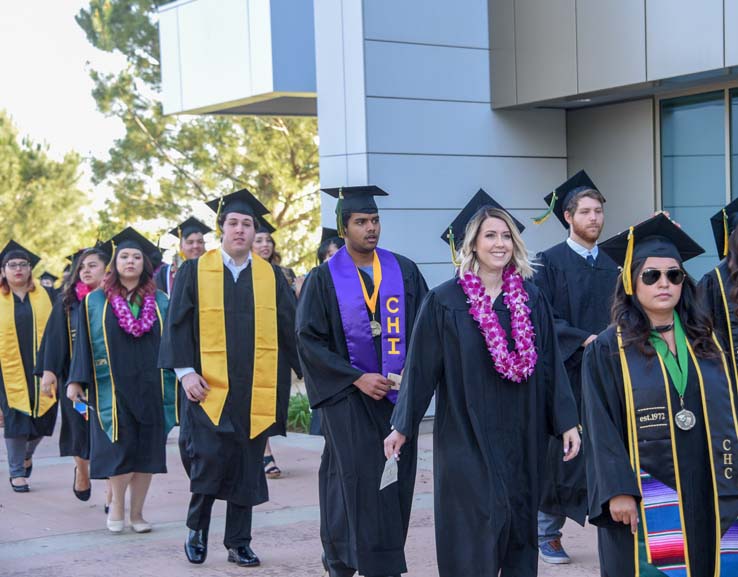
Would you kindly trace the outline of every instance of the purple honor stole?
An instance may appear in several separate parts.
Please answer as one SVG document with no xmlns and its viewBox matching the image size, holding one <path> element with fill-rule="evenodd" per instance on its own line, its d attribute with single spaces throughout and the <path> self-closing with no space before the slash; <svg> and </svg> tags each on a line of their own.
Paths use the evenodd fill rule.
<svg viewBox="0 0 738 577">
<path fill-rule="evenodd" d="M 382 332 L 381 336 L 382 350 L 381 371 L 379 366 L 366 305 L 363 294 L 359 271 L 344 246 L 329 260 L 328 265 L 334 285 L 351 365 L 355 368 L 366 373 L 380 373 L 386 377 L 390 373 L 400 374 L 404 366 L 406 353 L 405 309 L 405 293 L 402 273 L 398 261 L 392 253 L 379 248 L 375 249 L 381 266 L 382 276 L 377 305 L 381 311 Z M 398 391 L 390 390 L 386 398 L 394 404 L 397 400 Z"/>
</svg>

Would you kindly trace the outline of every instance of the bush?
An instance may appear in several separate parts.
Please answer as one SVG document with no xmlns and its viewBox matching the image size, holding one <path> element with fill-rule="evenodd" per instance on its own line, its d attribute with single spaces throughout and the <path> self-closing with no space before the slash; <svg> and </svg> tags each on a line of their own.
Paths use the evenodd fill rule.
<svg viewBox="0 0 738 577">
<path fill-rule="evenodd" d="M 310 429 L 311 415 L 309 401 L 306 395 L 300 393 L 291 396 L 289 402 L 287 421 L 287 427 L 288 431 L 304 433 L 308 433 Z"/>
</svg>

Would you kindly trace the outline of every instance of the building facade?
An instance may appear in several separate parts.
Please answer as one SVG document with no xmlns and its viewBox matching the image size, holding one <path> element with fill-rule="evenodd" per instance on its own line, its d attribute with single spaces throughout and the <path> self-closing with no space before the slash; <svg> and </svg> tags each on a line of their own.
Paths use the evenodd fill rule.
<svg viewBox="0 0 738 577">
<path fill-rule="evenodd" d="M 163 102 L 165 113 L 318 115 L 320 146 L 320 180 L 323 187 L 374 183 L 392 194 L 380 202 L 383 224 L 382 245 L 418 261 L 431 286 L 451 276 L 450 253 L 439 235 L 469 198 L 481 187 L 529 226 L 523 236 L 533 252 L 564 239 L 565 233 L 555 218 L 537 227 L 530 219 L 544 210 L 543 196 L 583 167 L 606 196 L 606 237 L 660 209 L 667 210 L 708 252 L 690 264 L 691 273 L 699 276 L 718 261 L 707 218 L 738 193 L 738 54 L 738 0 L 230 0 L 181 0 L 160 8 Z M 323 222 L 333 223 L 333 200 L 323 197 Z"/>
</svg>

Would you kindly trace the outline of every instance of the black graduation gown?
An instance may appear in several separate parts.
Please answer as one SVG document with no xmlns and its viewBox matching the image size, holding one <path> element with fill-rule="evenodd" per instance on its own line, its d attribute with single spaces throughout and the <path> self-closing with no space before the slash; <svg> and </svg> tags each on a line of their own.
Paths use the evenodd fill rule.
<svg viewBox="0 0 738 577">
<path fill-rule="evenodd" d="M 698 285 L 700 300 L 706 311 L 712 317 L 714 330 L 729 361 L 729 367 L 733 370 L 728 324 L 724 305 L 716 271 L 712 269 L 703 276 Z M 730 318 L 730 331 L 732 335 L 734 354 L 738 355 L 738 312 L 736 308 L 736 304 L 731 301 L 731 293 L 734 286 L 730 279 L 727 260 L 723 259 L 718 265 L 721 275 L 728 303 Z"/>
<path fill-rule="evenodd" d="M 466 296 L 455 278 L 435 288 L 428 294 L 417 320 L 398 402 L 392 417 L 392 426 L 410 438 L 417 434 L 418 426 L 434 392 L 437 398 L 434 431 L 434 489 L 436 538 L 439 575 L 443 577 L 473 576 L 478 577 L 525 577 L 537 574 L 537 512 L 549 435 L 560 435 L 578 424 L 577 412 L 557 343 L 550 306 L 532 282 L 525 281 L 538 356 L 535 372 L 522 384 L 503 379 L 497 372 L 478 325 L 470 315 Z M 493 306 L 506 333 L 511 350 L 514 345 L 510 337 L 510 315 L 500 294 Z M 559 457 L 563 459 L 562 444 L 559 440 Z"/>
<path fill-rule="evenodd" d="M 4 418 L 4 437 L 9 438 L 27 437 L 31 440 L 44 436 L 52 436 L 56 421 L 57 411 L 57 404 L 50 408 L 45 414 L 38 418 L 32 417 L 14 409 L 9 409 L 3 378 L 0 369 L 0 405 Z M 35 393 L 33 337 L 34 331 L 33 313 L 29 296 L 22 301 L 13 293 L 15 323 L 21 357 L 25 372 L 31 407 L 35 404 Z"/>
<path fill-rule="evenodd" d="M 58 389 L 57 394 L 61 411 L 61 427 L 59 440 L 60 456 L 71 456 L 89 459 L 89 425 L 84 416 L 74 408 L 74 404 L 66 397 L 66 385 L 71 361 L 70 340 L 70 328 L 73 346 L 76 339 L 76 330 L 80 304 L 75 299 L 67 312 L 62 299 L 58 298 L 54 304 L 46 326 L 37 357 L 36 374 L 41 376 L 46 369 L 56 374 Z"/>
<path fill-rule="evenodd" d="M 380 492 L 379 487 L 384 464 L 383 440 L 390 432 L 390 418 L 394 405 L 386 399 L 376 401 L 361 392 L 353 384 L 364 372 L 351 366 L 334 286 L 328 264 L 324 263 L 311 271 L 301 293 L 297 315 L 298 346 L 308 394 L 312 408 L 320 408 L 321 429 L 326 441 L 319 472 L 319 483 L 321 518 L 321 539 L 328 555 L 365 575 L 394 575 L 406 571 L 404 547 L 409 522 L 416 469 L 415 442 L 411 443 L 403 452 L 404 458 L 399 461 L 398 482 Z M 396 255 L 403 276 L 406 312 L 405 325 L 409 342 L 416 316 L 427 290 L 425 282 L 416 265 L 404 256 Z M 374 292 L 374 285 L 370 276 L 361 271 L 368 293 Z M 381 338 L 375 339 L 375 350 L 381 366 Z M 377 320 L 381 323 L 381 307 L 377 306 Z"/>
<path fill-rule="evenodd" d="M 537 257 L 541 265 L 537 270 L 534 280 L 551 305 L 559 346 L 573 393 L 581 416 L 581 363 L 584 349 L 581 345 L 591 334 L 597 334 L 606 329 L 610 322 L 610 308 L 619 273 L 616 263 L 604 251 L 599 251 L 593 267 L 564 241 L 541 253 Z M 567 516 L 583 526 L 587 515 L 587 500 L 584 458 L 578 458 L 568 462 L 561 461 L 561 442 L 552 438 L 549 443 L 545 480 L 540 509 L 548 513 Z"/>
<path fill-rule="evenodd" d="M 598 527 L 598 544 L 602 577 L 630 577 L 634 575 L 633 538 L 629 527 L 613 521 L 609 512 L 609 499 L 619 495 L 632 495 L 640 502 L 640 494 L 627 449 L 627 430 L 623 380 L 615 329 L 611 326 L 586 349 L 583 364 L 584 427 L 591 433 L 585 437 L 584 448 L 586 456 L 590 522 Z M 696 415 L 696 424 L 689 432 L 674 428 L 683 494 L 686 533 L 691 555 L 691 577 L 713 577 L 715 529 L 711 472 L 699 383 L 694 365 L 690 358 L 688 383 L 684 397 L 685 407 Z M 721 360 L 699 360 L 704 381 L 724 379 Z M 669 376 L 672 411 L 671 419 L 680 409 L 679 397 Z M 675 479 L 664 476 L 658 480 L 676 489 Z M 639 378 L 630 366 L 632 381 Z M 663 387 L 663 381 L 658 381 L 654 386 Z"/>
<path fill-rule="evenodd" d="M 166 460 L 165 447 L 166 439 L 161 382 L 161 373 L 156 363 L 161 339 L 161 327 L 157 319 L 150 331 L 137 338 L 130 335 L 120 328 L 117 318 L 110 304 L 106 300 L 106 311 L 105 328 L 110 359 L 109 367 L 115 384 L 118 424 L 118 441 L 114 443 L 108 438 L 95 412 L 90 410 L 89 428 L 90 432 L 90 475 L 94 480 L 133 472 L 148 473 L 166 473 Z M 72 357 L 68 382 L 78 383 L 87 388 L 90 405 L 94 408 L 97 403 L 92 353 L 89 336 L 86 308 L 83 303 L 79 309 L 75 344 Z"/>
<path fill-rule="evenodd" d="M 168 285 L 169 272 L 172 265 L 162 264 L 155 274 L 154 279 L 158 289 L 165 293 L 169 296 Z"/>
<path fill-rule="evenodd" d="M 268 500 L 268 491 L 263 464 L 263 456 L 267 437 L 285 433 L 288 405 L 291 386 L 291 367 L 299 367 L 294 335 L 295 297 L 278 268 L 272 267 L 276 278 L 278 341 L 277 411 L 275 424 L 254 439 L 250 439 L 250 417 L 254 356 L 254 328 L 253 281 L 250 264 L 234 282 L 232 273 L 224 267 L 223 278 L 229 390 L 219 425 L 215 426 L 198 403 L 183 399 L 180 417 L 180 447 L 182 459 L 190 478 L 191 493 L 209 495 L 244 506 L 258 505 Z M 159 366 L 172 369 L 191 367 L 201 374 L 197 280 L 197 260 L 188 260 L 178 269 L 167 320 L 167 327 L 160 351 Z"/>
</svg>

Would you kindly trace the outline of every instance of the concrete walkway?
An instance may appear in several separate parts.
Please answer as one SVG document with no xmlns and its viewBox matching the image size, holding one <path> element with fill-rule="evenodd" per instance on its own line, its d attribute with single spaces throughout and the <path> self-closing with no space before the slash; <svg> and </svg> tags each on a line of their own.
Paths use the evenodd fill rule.
<svg viewBox="0 0 738 577">
<path fill-rule="evenodd" d="M 0 482 L 0 575 L 7 577 L 186 577 L 235 576 L 239 575 L 321 577 L 317 475 L 323 438 L 296 434 L 272 440 L 272 446 L 284 475 L 280 480 L 269 481 L 271 501 L 254 509 L 253 548 L 263 561 L 259 569 L 246 569 L 227 563 L 222 541 L 225 509 L 223 503 L 217 501 L 213 514 L 208 561 L 202 566 L 189 565 L 181 548 L 185 535 L 184 519 L 189 498 L 188 483 L 179 460 L 175 428 L 168 442 L 168 474 L 155 476 L 144 514 L 155 525 L 151 534 L 137 535 L 128 528 L 122 535 L 112 535 L 105 529 L 104 482 L 94 481 L 91 500 L 83 504 L 72 495 L 73 461 L 68 458 L 59 458 L 56 437 L 42 441 L 35 458 L 30 494 L 14 494 L 6 481 Z M 410 577 L 431 577 L 437 575 L 433 523 L 431 435 L 422 435 L 415 502 L 406 551 Z M 594 577 L 598 576 L 595 532 L 591 527 L 583 529 L 571 523 L 567 525 L 564 544 L 576 563 L 566 566 L 540 566 L 541 577 Z M 6 477 L 7 467 L 3 443 L 0 470 Z"/>
</svg>

